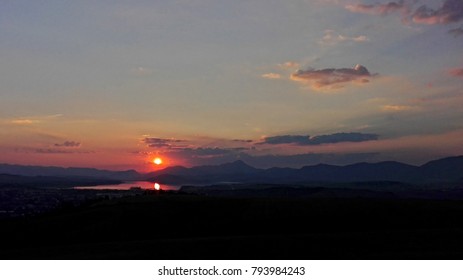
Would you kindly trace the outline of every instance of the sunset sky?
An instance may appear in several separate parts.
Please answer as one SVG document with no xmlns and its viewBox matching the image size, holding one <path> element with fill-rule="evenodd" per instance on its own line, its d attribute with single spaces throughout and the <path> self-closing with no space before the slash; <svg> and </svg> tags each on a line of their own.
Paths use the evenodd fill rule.
<svg viewBox="0 0 463 280">
<path fill-rule="evenodd" d="M 293 167 L 323 163 L 343 165 L 363 161 L 371 162 L 394 160 L 415 164 L 442 157 L 463 154 L 463 4 L 461 0 L 406 1 L 332 0 L 284 0 L 220 1 L 215 0 L 125 1 L 118 0 L 104 1 L 38 1 L 6 0 L 0 3 L 0 163 L 89 167 L 120 170 L 133 168 L 143 172 L 158 169 L 151 161 L 157 156 L 163 159 L 163 166 L 217 164 L 241 159 L 256 167 L 286 166 Z"/>
</svg>

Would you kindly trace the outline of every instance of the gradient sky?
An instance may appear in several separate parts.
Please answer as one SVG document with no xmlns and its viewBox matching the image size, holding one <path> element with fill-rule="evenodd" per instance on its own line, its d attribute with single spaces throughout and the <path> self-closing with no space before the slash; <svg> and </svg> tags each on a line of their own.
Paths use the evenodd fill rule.
<svg viewBox="0 0 463 280">
<path fill-rule="evenodd" d="M 217 164 L 239 159 L 258 167 L 283 166 L 295 167 L 319 163 L 346 164 L 361 161 L 396 160 L 417 165 L 440 157 L 463 155 L 463 0 L 408 1 L 272 0 L 234 1 L 190 0 L 156 1 L 36 1 L 6 0 L 0 3 L 0 163 L 36 165 L 79 166 L 147 171 L 155 168 L 150 161 L 156 156 L 163 157 L 166 165 L 182 165 Z"/>
</svg>

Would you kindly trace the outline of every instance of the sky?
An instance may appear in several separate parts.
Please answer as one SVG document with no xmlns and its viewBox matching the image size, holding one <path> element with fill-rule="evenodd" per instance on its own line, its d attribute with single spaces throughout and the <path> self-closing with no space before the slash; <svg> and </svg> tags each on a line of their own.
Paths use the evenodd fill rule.
<svg viewBox="0 0 463 280">
<path fill-rule="evenodd" d="M 144 172 L 161 168 L 152 164 L 152 158 L 161 157 L 165 163 L 161 166 L 219 164 L 240 159 L 256 167 L 297 167 L 322 163 L 344 165 L 353 163 L 392 160 L 418 165 L 442 157 L 463 155 L 463 0 L 374 1 L 364 0 L 275 0 L 227 1 L 213 0 L 131 1 L 46 0 L 42 1 L 5 0 L 0 2 L 0 163 L 32 165 L 90 167 L 118 170 L 135 169 Z"/>
</svg>

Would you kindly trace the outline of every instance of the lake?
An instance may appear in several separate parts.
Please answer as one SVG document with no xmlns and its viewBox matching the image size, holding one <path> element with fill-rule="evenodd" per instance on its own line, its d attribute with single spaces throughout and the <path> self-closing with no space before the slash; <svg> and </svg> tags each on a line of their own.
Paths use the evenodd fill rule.
<svg viewBox="0 0 463 280">
<path fill-rule="evenodd" d="M 120 184 L 112 185 L 107 185 L 85 186 L 78 186 L 73 188 L 76 189 L 82 189 L 103 190 L 129 190 L 132 188 L 136 187 L 140 187 L 141 189 L 154 190 L 154 184 L 156 183 L 144 181 L 131 181 L 129 182 L 125 182 Z M 180 189 L 181 187 L 182 186 L 174 185 L 160 184 L 162 190 L 172 190 L 176 191 Z"/>
</svg>

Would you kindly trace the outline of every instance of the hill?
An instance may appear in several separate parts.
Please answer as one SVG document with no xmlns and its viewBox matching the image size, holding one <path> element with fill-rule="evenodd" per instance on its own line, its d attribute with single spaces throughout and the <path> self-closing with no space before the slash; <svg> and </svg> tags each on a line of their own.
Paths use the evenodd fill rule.
<svg viewBox="0 0 463 280">
<path fill-rule="evenodd" d="M 77 186 L 92 186 L 96 185 L 117 184 L 121 183 L 121 181 L 112 179 L 104 179 L 88 177 L 63 177 L 41 176 L 25 176 L 5 174 L 0 174 L 0 188 L 4 187 L 11 188 L 19 187 L 24 188 L 65 188 Z"/>
<path fill-rule="evenodd" d="M 72 167 L 68 168 L 49 166 L 26 166 L 20 165 L 0 164 L 0 174 L 4 174 L 26 176 L 37 176 L 60 177 L 75 177 L 100 178 L 119 180 L 135 180 L 140 178 L 140 174 L 134 170 L 120 171 L 115 171 L 103 170 L 91 168 L 80 168 Z"/>
</svg>

